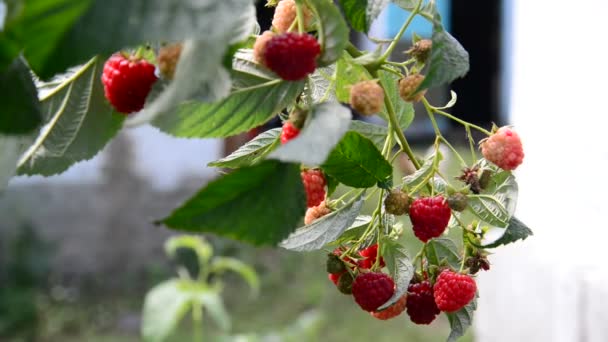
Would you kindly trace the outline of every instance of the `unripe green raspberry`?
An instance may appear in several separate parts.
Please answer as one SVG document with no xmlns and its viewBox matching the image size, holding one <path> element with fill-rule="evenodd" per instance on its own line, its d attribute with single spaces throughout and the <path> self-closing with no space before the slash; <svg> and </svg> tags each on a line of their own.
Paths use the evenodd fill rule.
<svg viewBox="0 0 608 342">
<path fill-rule="evenodd" d="M 386 212 L 397 216 L 402 215 L 408 212 L 409 210 L 410 201 L 408 195 L 404 191 L 397 189 L 393 189 L 386 198 L 384 202 Z"/>
<path fill-rule="evenodd" d="M 340 292 L 344 294 L 352 294 L 352 292 L 353 278 L 349 272 L 344 272 L 340 277 L 338 281 L 337 287 Z"/>
<path fill-rule="evenodd" d="M 452 194 L 448 199 L 448 204 L 452 210 L 454 210 L 460 212 L 466 209 L 468 203 L 468 199 L 467 196 L 459 192 Z"/>
<path fill-rule="evenodd" d="M 340 258 L 340 257 L 332 253 L 331 252 L 328 256 L 326 263 L 326 269 L 328 273 L 341 273 L 345 271 L 346 271 L 346 267 L 344 263 Z"/>
</svg>

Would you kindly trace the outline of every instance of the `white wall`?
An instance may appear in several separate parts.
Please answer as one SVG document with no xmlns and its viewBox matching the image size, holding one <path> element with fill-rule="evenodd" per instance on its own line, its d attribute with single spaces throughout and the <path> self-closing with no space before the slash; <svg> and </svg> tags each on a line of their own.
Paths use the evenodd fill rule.
<svg viewBox="0 0 608 342">
<path fill-rule="evenodd" d="M 516 215 L 534 229 L 535 235 L 522 243 L 500 249 L 491 258 L 493 269 L 480 277 L 480 303 L 475 325 L 477 341 L 569 341 L 608 342 L 608 266 L 605 261 L 608 249 L 608 221 L 605 214 L 606 206 L 608 159 L 608 111 L 606 107 L 608 71 L 606 60 L 608 54 L 606 16 L 608 12 L 608 0 L 559 1 L 551 0 L 505 0 L 511 16 L 511 51 L 505 51 L 509 64 L 505 70 L 510 71 L 509 108 L 511 121 L 522 137 L 526 154 L 524 164 L 516 171 L 521 191 Z"/>
</svg>

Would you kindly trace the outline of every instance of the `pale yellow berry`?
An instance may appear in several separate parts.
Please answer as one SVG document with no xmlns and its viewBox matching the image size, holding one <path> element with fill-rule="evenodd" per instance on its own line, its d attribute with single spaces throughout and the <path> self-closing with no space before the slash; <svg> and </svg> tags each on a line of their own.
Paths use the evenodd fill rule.
<svg viewBox="0 0 608 342">
<path fill-rule="evenodd" d="M 350 104 L 353 109 L 363 115 L 372 115 L 381 111 L 384 101 L 384 90 L 376 81 L 370 80 L 360 82 L 353 85 L 350 90 Z"/>
<path fill-rule="evenodd" d="M 400 96 L 404 101 L 409 102 L 418 102 L 423 98 L 426 93 L 426 89 L 416 92 L 416 91 L 425 78 L 423 75 L 417 74 L 413 74 L 403 78 L 399 82 L 399 92 Z"/>
</svg>

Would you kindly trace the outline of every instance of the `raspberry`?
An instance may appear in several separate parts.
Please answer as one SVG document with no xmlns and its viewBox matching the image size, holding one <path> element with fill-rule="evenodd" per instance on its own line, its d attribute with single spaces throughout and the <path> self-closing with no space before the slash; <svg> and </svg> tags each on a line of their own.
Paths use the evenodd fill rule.
<svg viewBox="0 0 608 342">
<path fill-rule="evenodd" d="M 328 274 L 328 276 L 329 280 L 333 282 L 337 287 L 340 276 L 345 272 L 342 273 L 333 273 Z"/>
<path fill-rule="evenodd" d="M 310 169 L 300 172 L 307 196 L 307 204 L 308 208 L 315 207 L 325 200 L 325 189 L 326 181 L 323 173 L 319 170 Z"/>
<path fill-rule="evenodd" d="M 386 212 L 395 215 L 402 215 L 409 211 L 409 198 L 407 194 L 403 191 L 398 189 L 393 189 L 386 198 L 384 202 Z"/>
<path fill-rule="evenodd" d="M 255 42 L 253 46 L 253 54 L 254 60 L 262 64 L 264 60 L 263 58 L 267 44 L 275 35 L 272 31 L 264 31 L 261 35 L 257 37 Z"/>
<path fill-rule="evenodd" d="M 459 310 L 465 306 L 474 299 L 477 287 L 474 279 L 467 275 L 457 273 L 450 270 L 444 270 L 438 277 L 434 286 L 434 294 L 435 302 L 440 310 L 446 312 L 454 312 Z"/>
<path fill-rule="evenodd" d="M 408 287 L 407 313 L 411 321 L 417 324 L 430 324 L 440 312 L 435 302 L 433 291 L 433 289 L 428 281 L 423 281 L 419 283 L 411 283 Z"/>
<path fill-rule="evenodd" d="M 368 247 L 358 252 L 364 258 L 360 260 L 357 263 L 360 268 L 366 269 L 370 269 L 376 262 L 378 254 L 378 244 L 373 245 Z M 378 264 L 380 268 L 384 267 L 385 265 L 384 259 L 381 257 Z"/>
<path fill-rule="evenodd" d="M 273 37 L 266 45 L 263 58 L 263 64 L 280 76 L 283 80 L 294 81 L 301 80 L 316 69 L 316 59 L 319 55 L 321 51 L 320 45 L 312 35 L 304 33 L 302 34 L 289 32 Z"/>
<path fill-rule="evenodd" d="M 283 33 L 287 32 L 297 16 L 296 9 L 296 5 L 294 0 L 281 0 L 278 4 L 275 10 L 274 17 L 273 15 L 272 25 L 278 33 Z M 313 16 L 311 11 L 307 8 L 303 6 L 304 27 L 307 28 L 309 27 L 312 21 Z"/>
<path fill-rule="evenodd" d="M 345 272 L 340 275 L 340 276 L 336 285 L 339 291 L 344 294 L 352 294 L 353 277 L 352 277 L 350 273 L 346 272 Z"/>
<path fill-rule="evenodd" d="M 496 133 L 481 142 L 481 148 L 484 158 L 495 164 L 506 171 L 510 171 L 515 169 L 523 162 L 524 154 L 521 140 L 518 134 L 509 127 L 501 127 Z"/>
<path fill-rule="evenodd" d="M 143 108 L 146 98 L 157 79 L 155 75 L 155 66 L 145 60 L 132 56 L 126 57 L 120 53 L 116 53 L 107 60 L 104 66 L 102 77 L 102 82 L 104 86 L 105 96 L 114 108 L 119 112 L 127 114 L 141 110 Z"/>
<path fill-rule="evenodd" d="M 451 210 L 447 202 L 442 195 L 432 197 L 424 197 L 416 199 L 411 205 L 409 213 L 415 235 L 422 241 L 426 243 L 430 239 L 440 236 L 446 228 L 449 222 L 451 214 Z"/>
<path fill-rule="evenodd" d="M 371 272 L 361 274 L 353 281 L 352 292 L 356 303 L 364 310 L 370 312 L 374 311 L 392 297 L 394 290 L 394 282 L 391 277 L 383 273 L 375 273 Z"/>
<path fill-rule="evenodd" d="M 479 194 L 482 189 L 478 173 L 479 173 L 479 166 L 475 166 L 470 168 L 466 167 L 462 171 L 462 175 L 456 178 L 462 181 L 468 185 L 471 191 L 475 194 Z"/>
<path fill-rule="evenodd" d="M 420 63 L 424 63 L 428 58 L 431 52 L 432 48 L 432 40 L 427 39 L 423 39 L 415 43 L 412 48 L 407 51 L 406 52 L 412 56 Z"/>
<path fill-rule="evenodd" d="M 327 203 L 323 202 L 317 206 L 313 207 L 307 209 L 304 220 L 305 225 L 309 225 L 310 224 L 314 221 L 330 213 L 331 213 L 331 209 L 327 208 L 326 204 Z"/>
<path fill-rule="evenodd" d="M 350 105 L 354 110 L 363 115 L 372 115 L 381 111 L 384 100 L 384 90 L 376 81 L 370 80 L 360 82 L 353 85 L 350 90 Z"/>
<path fill-rule="evenodd" d="M 182 52 L 183 44 L 178 43 L 176 44 L 168 45 L 161 48 L 159 51 L 157 59 L 158 61 L 158 65 L 161 75 L 168 79 L 173 79 L 178 61 Z"/>
<path fill-rule="evenodd" d="M 326 269 L 328 273 L 333 274 L 340 274 L 346 271 L 346 267 L 344 263 L 336 253 L 335 252 L 330 254 L 329 253 L 326 263 Z"/>
<path fill-rule="evenodd" d="M 452 210 L 460 212 L 465 210 L 467 206 L 468 202 L 468 200 L 467 196 L 459 192 L 457 192 L 450 196 L 447 201 L 449 206 Z"/>
<path fill-rule="evenodd" d="M 382 311 L 378 311 L 370 312 L 372 316 L 380 320 L 387 320 L 399 316 L 406 308 L 407 299 L 407 295 L 403 295 L 398 301 L 386 309 Z"/>
<path fill-rule="evenodd" d="M 399 82 L 399 92 L 400 96 L 404 101 L 409 102 L 418 102 L 425 96 L 426 90 L 415 92 L 416 90 L 423 81 L 425 77 L 419 74 L 413 74 L 403 78 Z"/>
<path fill-rule="evenodd" d="M 341 258 L 342 261 L 346 263 L 344 264 L 352 269 L 350 270 L 354 270 L 355 266 L 353 266 L 357 264 L 357 261 L 349 256 L 343 257 L 344 251 L 342 247 L 337 247 L 339 248 L 334 249 L 333 254 Z"/>
<path fill-rule="evenodd" d="M 298 136 L 300 132 L 300 130 L 293 125 L 290 121 L 286 121 L 283 125 L 282 132 L 281 130 L 280 140 L 282 144 L 284 144 Z"/>
</svg>

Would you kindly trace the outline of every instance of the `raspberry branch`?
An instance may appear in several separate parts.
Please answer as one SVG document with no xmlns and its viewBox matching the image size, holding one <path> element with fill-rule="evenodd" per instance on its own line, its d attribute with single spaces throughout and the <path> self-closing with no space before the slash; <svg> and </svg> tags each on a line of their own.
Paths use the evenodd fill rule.
<svg viewBox="0 0 608 342">
<path fill-rule="evenodd" d="M 403 35 L 413 20 L 419 13 L 423 0 L 419 0 L 415 8 L 411 12 L 409 16 L 398 32 L 395 36 L 390 44 L 383 54 L 379 59 L 380 62 L 383 63 L 388 59 L 392 52 L 395 48 Z"/>
</svg>

